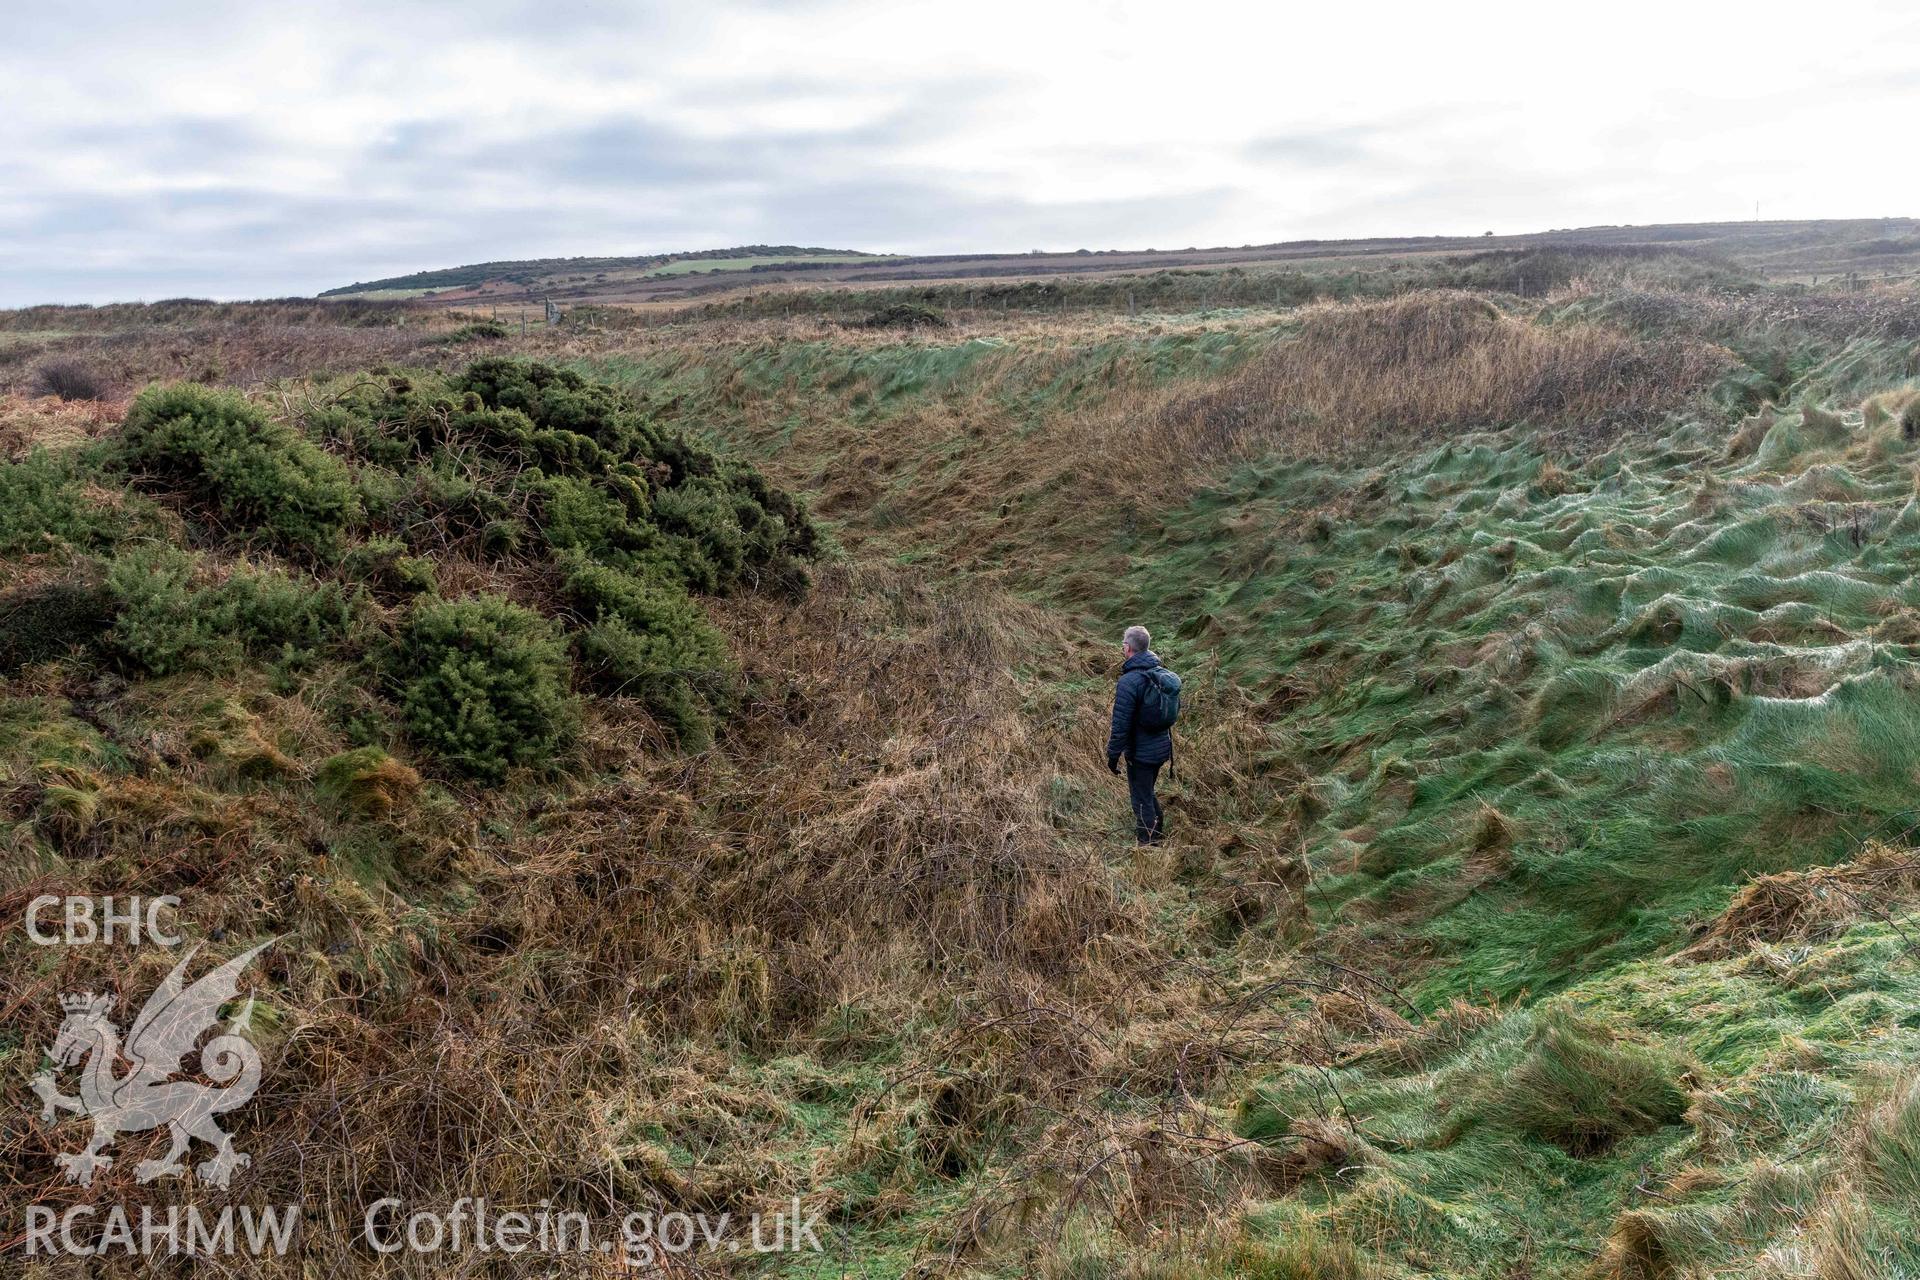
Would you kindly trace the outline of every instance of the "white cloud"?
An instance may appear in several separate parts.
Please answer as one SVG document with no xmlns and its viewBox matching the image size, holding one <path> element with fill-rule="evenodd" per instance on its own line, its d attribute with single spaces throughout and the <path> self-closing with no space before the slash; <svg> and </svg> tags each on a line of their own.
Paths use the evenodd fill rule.
<svg viewBox="0 0 1920 1280">
<path fill-rule="evenodd" d="M 743 241 L 804 242 L 917 252 L 1198 244 L 1740 217 L 1866 216 L 1920 208 L 1920 173 L 1901 153 L 1920 108 L 1920 21 L 1905 4 L 1834 0 L 1811 35 L 1803 5 L 1695 6 L 1628 1 L 1603 10 L 1530 4 L 1324 6 L 979 0 L 970 5 L 887 2 L 604 4 L 486 0 L 441 5 L 346 0 L 322 6 L 86 0 L 17 15 L 0 53 L 0 304 L 135 296 L 154 289 L 221 296 L 308 291 L 359 278 L 486 258 L 699 248 Z"/>
</svg>

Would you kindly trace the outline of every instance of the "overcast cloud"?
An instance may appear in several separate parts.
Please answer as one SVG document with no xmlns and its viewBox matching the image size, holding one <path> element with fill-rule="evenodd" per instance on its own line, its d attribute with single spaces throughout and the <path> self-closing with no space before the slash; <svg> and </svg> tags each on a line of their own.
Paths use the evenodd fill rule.
<svg viewBox="0 0 1920 1280">
<path fill-rule="evenodd" d="M 1365 5 L 1054 3 L 1047 1 L 630 4 L 503 0 L 188 4 L 149 0 L 22 5 L 0 2 L 0 305 L 176 296 L 269 297 L 483 259 L 659 252 L 767 241 L 916 253 L 1263 243 L 1293 238 L 1521 231 L 1599 223 L 1771 218 L 1912 215 L 1919 211 L 1920 15 L 1910 3 Z"/>
</svg>

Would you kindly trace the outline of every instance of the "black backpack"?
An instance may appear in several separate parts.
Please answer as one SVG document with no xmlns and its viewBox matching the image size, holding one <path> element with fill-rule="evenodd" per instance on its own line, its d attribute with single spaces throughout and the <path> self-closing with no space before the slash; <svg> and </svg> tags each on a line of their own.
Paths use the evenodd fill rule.
<svg viewBox="0 0 1920 1280">
<path fill-rule="evenodd" d="M 1146 669 L 1141 673 L 1146 677 L 1138 702 L 1137 721 L 1140 727 L 1153 731 L 1165 730 L 1173 726 L 1179 716 L 1182 681 L 1176 673 L 1163 666 Z"/>
</svg>

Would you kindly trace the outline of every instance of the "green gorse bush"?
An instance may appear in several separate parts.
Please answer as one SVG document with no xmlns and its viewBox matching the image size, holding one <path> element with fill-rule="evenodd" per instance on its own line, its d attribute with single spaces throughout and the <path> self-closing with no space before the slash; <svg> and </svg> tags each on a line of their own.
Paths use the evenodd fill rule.
<svg viewBox="0 0 1920 1280">
<path fill-rule="evenodd" d="M 150 388 L 137 397 L 125 423 L 124 452 L 129 466 L 184 488 L 216 505 L 221 516 L 288 546 L 327 552 L 362 514 L 359 498 L 346 466 L 293 427 L 269 420 L 261 409 L 236 392 L 178 383 Z"/>
<path fill-rule="evenodd" d="M 336 583 L 300 578 L 281 571 L 241 567 L 222 580 L 207 579 L 195 558 L 171 546 L 152 546 L 121 554 L 109 565 L 105 585 L 117 611 L 110 639 L 117 652 L 135 668 L 159 677 L 186 670 L 221 671 L 249 658 L 300 667 L 328 650 L 355 645 L 364 625 L 364 598 Z"/>
<path fill-rule="evenodd" d="M 92 475 L 83 460 L 73 455 L 36 450 L 17 462 L 0 461 L 0 554 L 64 547 L 87 550 L 102 549 L 127 533 L 133 521 L 120 504 L 104 504 L 83 492 Z"/>
<path fill-rule="evenodd" d="M 660 722 L 688 745 L 703 745 L 711 739 L 712 714 L 727 707 L 735 672 L 723 637 L 694 602 L 682 592 L 575 556 L 564 587 L 571 604 L 591 622 L 575 642 L 581 664 L 596 690 L 640 699 Z"/>
<path fill-rule="evenodd" d="M 69 452 L 0 466 L 0 544 L 10 548 L 60 547 L 105 561 L 106 646 L 126 667 L 150 675 L 223 671 L 249 660 L 291 669 L 325 657 L 361 661 L 382 620 L 378 607 L 413 607 L 392 637 L 392 692 L 409 735 L 451 768 L 482 779 L 551 759 L 571 721 L 574 661 L 592 692 L 639 701 L 674 740 L 698 747 L 710 742 L 738 679 L 723 639 L 691 594 L 765 585 L 796 590 L 819 541 L 805 510 L 754 471 L 662 426 L 625 391 L 544 363 L 485 358 L 455 376 L 381 369 L 312 387 L 302 408 L 284 421 L 240 393 L 185 383 L 151 387 L 135 400 L 120 442 L 90 459 Z M 133 531 L 180 538 L 162 506 L 91 502 L 83 491 L 111 461 L 181 514 L 191 542 L 266 543 L 301 555 L 325 580 L 245 567 L 226 571 L 206 556 L 156 544 L 118 552 Z M 443 603 L 437 566 L 449 554 L 559 587 L 566 613 L 551 619 L 491 597 Z"/>
<path fill-rule="evenodd" d="M 493 595 L 457 601 L 425 601 L 416 607 L 401 627 L 393 657 L 393 683 L 407 731 L 420 746 L 457 770 L 483 780 L 499 780 L 512 766 L 549 763 L 573 723 L 569 658 L 558 626 L 536 613 Z"/>
</svg>

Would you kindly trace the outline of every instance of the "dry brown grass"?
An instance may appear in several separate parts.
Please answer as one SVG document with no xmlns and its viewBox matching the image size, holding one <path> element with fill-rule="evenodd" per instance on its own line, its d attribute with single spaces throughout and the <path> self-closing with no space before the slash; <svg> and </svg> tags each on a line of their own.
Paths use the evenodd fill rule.
<svg viewBox="0 0 1920 1280">
<path fill-rule="evenodd" d="M 1177 400 L 1165 408 L 1156 423 L 1165 448 L 1214 456 L 1277 448 L 1295 456 L 1336 457 L 1384 445 L 1416 445 L 1445 432 L 1521 424 L 1584 431 L 1648 423 L 1687 406 L 1733 362 L 1729 353 L 1708 344 L 1683 340 L 1648 343 L 1617 331 L 1590 325 L 1547 326 L 1504 312 L 1484 298 L 1457 292 L 1423 292 L 1383 302 L 1320 305 L 1303 310 L 1300 331 L 1223 386 Z"/>
<path fill-rule="evenodd" d="M 734 601 L 727 610 L 754 692 L 721 749 L 690 760 L 651 753 L 637 707 L 597 705 L 584 750 L 613 775 L 596 785 L 424 797 L 374 813 L 312 803 L 305 772 L 345 745 L 305 701 L 238 686 L 214 703 L 194 682 L 148 685 L 107 704 L 82 687 L 48 699 L 43 727 L 16 744 L 0 794 L 17 841 L 42 842 L 58 859 L 51 870 L 22 843 L 0 888 L 0 907 L 16 914 L 39 891 L 180 893 L 195 935 L 281 933 L 259 992 L 271 1005 L 266 1086 L 239 1120 L 256 1163 L 235 1183 L 247 1203 L 365 1204 L 390 1193 L 422 1206 L 480 1193 L 525 1206 L 542 1198 L 600 1216 L 614 1204 L 688 1210 L 745 1208 L 820 1190 L 803 1166 L 776 1164 L 766 1146 L 785 1103 L 714 1046 L 835 1056 L 908 1041 L 962 990 L 1025 989 L 1049 1006 L 1096 973 L 1101 990 L 1119 979 L 1101 960 L 1133 953 L 1139 924 L 1085 830 L 1063 833 L 1048 811 L 1049 783 L 1063 771 L 1093 775 L 1070 722 L 1054 735 L 1027 732 L 1012 671 L 1041 654 L 1059 660 L 1057 626 L 1028 608 L 981 594 L 945 595 L 905 576 L 829 573 L 798 612 L 764 601 Z M 61 990 L 116 990 L 136 1004 L 172 957 L 72 947 L 44 966 L 16 931 L 6 939 L 0 1002 L 32 1045 L 51 1042 Z M 837 1161 L 879 1161 L 897 1198 L 947 1158 L 926 1134 L 935 1114 L 964 1165 L 1004 1083 L 962 1106 L 923 1081 L 903 1086 Z M 0 1138 L 0 1162 L 14 1203 L 144 1203 L 157 1194 L 131 1182 L 145 1138 L 123 1140 L 118 1164 L 85 1192 L 62 1183 L 51 1156 L 73 1137 L 34 1123 Z M 58 757 L 94 723 L 138 764 L 132 775 Z M 694 1168 L 665 1154 L 660 1134 L 704 1156 Z M 393 866 L 370 874 L 351 861 L 375 853 Z M 971 679 L 951 678 L 954 653 L 969 655 Z M 312 1225 L 324 1250 L 350 1237 Z M 488 832 L 510 821 L 523 835 L 509 843 Z M 987 1054 L 981 1077 L 1012 1080 Z M 1037 1078 L 1037 1056 L 1013 1074 Z"/>
<path fill-rule="evenodd" d="M 1852 1110 L 1823 1145 L 1825 1151 L 1792 1175 L 1785 1166 L 1760 1164 L 1738 1182 L 1747 1184 L 1736 1196 L 1758 1203 L 1747 1214 L 1776 1214 L 1793 1198 L 1807 1198 L 1807 1177 L 1819 1179 L 1819 1196 L 1801 1212 L 1789 1242 L 1762 1253 L 1744 1273 L 1771 1280 L 1896 1280 L 1909 1273 L 1917 1191 L 1920 1187 L 1920 1076 L 1882 1064 L 1869 1067 L 1857 1077 Z M 1658 1233 L 1642 1226 L 1609 1243 L 1609 1260 L 1642 1265 L 1615 1265 L 1603 1274 L 1628 1280 L 1679 1274 L 1659 1252 Z M 1634 1257 L 1635 1237 L 1649 1237 Z"/>
<path fill-rule="evenodd" d="M 440 341 L 458 321 L 444 313 L 424 310 L 407 313 L 312 304 L 195 304 L 147 307 L 38 308 L 0 313 L 0 391 L 38 392 L 41 372 L 56 365 L 84 366 L 101 399 L 130 398 L 149 382 L 183 379 L 253 388 L 275 380 L 348 372 L 383 363 L 446 366 L 473 354 Z"/>
<path fill-rule="evenodd" d="M 234 1183 L 242 1202 L 358 1206 L 390 1194 L 422 1207 L 484 1192 L 501 1208 L 545 1199 L 601 1218 L 617 1207 L 750 1212 L 797 1193 L 855 1228 L 914 1213 L 929 1181 L 1007 1168 L 1011 1129 L 1060 1125 L 1011 1185 L 996 1178 L 929 1242 L 933 1254 L 1013 1247 L 991 1224 L 1026 1199 L 1056 1225 L 1070 1217 L 1143 1229 L 1205 1213 L 1285 1177 L 1251 1145 L 1232 1139 L 1193 1099 L 1280 1054 L 1318 1056 L 1399 1021 L 1367 1007 L 1379 993 L 1330 969 L 1290 974 L 1288 849 L 1270 839 L 1214 849 L 1195 838 L 1227 814 L 1261 812 L 1272 797 L 1233 766 L 1261 725 L 1226 691 L 1197 699 L 1170 805 L 1182 823 L 1168 874 L 1110 856 L 1125 822 L 1121 795 L 1099 764 L 1105 684 L 1081 694 L 1018 673 L 1106 670 L 1058 619 L 982 586 L 939 587 L 901 571 L 828 569 L 801 606 L 743 598 L 718 607 L 749 680 L 746 706 L 714 751 L 690 758 L 662 753 L 637 706 L 596 702 L 581 750 L 588 783 L 541 782 L 469 794 L 428 788 L 388 807 L 316 803 L 317 766 L 347 746 L 320 704 L 349 691 L 327 677 L 290 696 L 265 683 L 155 682 L 121 692 L 43 684 L 39 727 L 10 745 L 0 803 L 16 819 L 0 910 L 18 913 L 37 892 L 178 892 L 194 936 L 284 936 L 252 982 L 265 1003 L 266 1085 L 235 1123 L 255 1161 Z M 51 1041 L 65 990 L 113 990 L 136 1006 L 173 956 L 70 947 L 49 967 L 16 931 L 0 942 L 0 1001 L 28 1046 Z M 118 1163 L 86 1192 L 63 1184 L 51 1158 L 76 1135 L 28 1122 L 0 1136 L 0 1172 L 15 1203 L 161 1203 L 205 1192 L 131 1181 L 147 1138 L 123 1139 Z M 843 1084 L 834 1063 L 898 1060 L 889 1085 L 856 1103 L 849 1135 L 797 1160 L 781 1149 L 790 1107 Z M 1147 934 L 1147 911 L 1160 900 L 1204 936 L 1239 936 L 1240 980 L 1230 987 L 1200 964 L 1169 963 Z M 768 1082 L 750 1064 L 802 1054 L 826 1084 Z M 323 1265 L 354 1226 L 346 1220 L 306 1228 Z M 134 763 L 127 773 L 70 744 L 93 733 Z M 1256 890 L 1216 922 L 1207 905 L 1216 888 Z M 1139 1100 L 1134 1118 L 1115 1120 L 1112 1098 Z"/>
<path fill-rule="evenodd" d="M 100 435 L 123 415 L 125 406 L 91 401 L 65 402 L 51 398 L 36 398 L 0 393 L 0 460 L 17 460 L 36 448 L 60 449 L 82 444 Z"/>
<path fill-rule="evenodd" d="M 1718 959 L 1740 954 L 1756 942 L 1774 943 L 1827 937 L 1862 919 L 1883 918 L 1889 907 L 1920 893 L 1920 857 L 1912 850 L 1871 841 L 1854 860 L 1843 864 L 1754 877 L 1682 956 L 1697 960 Z"/>
<path fill-rule="evenodd" d="M 912 547 L 947 564 L 1063 582 L 1065 599 L 1079 598 L 1073 569 L 1112 529 L 1183 501 L 1232 460 L 1256 455 L 1345 456 L 1380 445 L 1419 446 L 1445 434 L 1533 421 L 1577 446 L 1609 443 L 1619 430 L 1689 406 L 1732 358 L 1719 348 L 1695 342 L 1648 343 L 1596 326 L 1543 326 L 1464 293 L 1426 293 L 1380 303 L 1322 304 L 1302 310 L 1296 327 L 1267 317 L 1184 322 L 1197 328 L 1240 329 L 1246 346 L 1268 348 L 1226 379 L 1167 381 L 1147 349 L 1125 350 L 1150 334 L 1122 319 L 1021 318 L 970 327 L 936 344 L 989 336 L 1007 345 L 972 359 L 963 387 L 902 404 L 879 416 L 861 411 L 878 390 L 864 381 L 767 393 L 726 374 L 705 384 L 739 437 L 764 444 L 764 466 L 784 482 L 816 493 L 816 510 L 841 523 L 840 536 L 854 549 Z M 692 367 L 711 366 L 716 349 L 824 341 L 846 351 L 898 343 L 896 338 L 834 328 L 815 318 L 714 320 L 702 326 L 591 337 L 558 334 L 542 339 L 557 355 L 588 356 L 596 344 Z M 1097 342 L 1115 342 L 1121 353 L 1037 432 L 1020 419 L 1021 397 L 1051 375 L 1085 377 L 1075 354 Z"/>
</svg>

